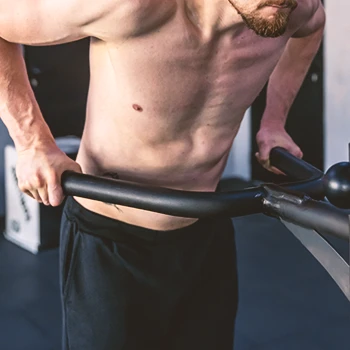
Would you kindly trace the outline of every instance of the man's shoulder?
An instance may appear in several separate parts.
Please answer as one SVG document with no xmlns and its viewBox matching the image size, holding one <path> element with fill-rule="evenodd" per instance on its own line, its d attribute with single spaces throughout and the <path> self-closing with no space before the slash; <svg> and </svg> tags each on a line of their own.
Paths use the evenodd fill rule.
<svg viewBox="0 0 350 350">
<path fill-rule="evenodd" d="M 321 0 L 299 0 L 298 5 L 294 12 L 292 13 L 290 21 L 290 26 L 289 26 L 292 31 L 294 31 L 307 23 L 314 15 L 322 4 Z"/>
<path fill-rule="evenodd" d="M 324 27 L 325 21 L 325 11 L 321 0 L 300 0 L 298 7 L 292 15 L 290 23 L 290 32 L 292 36 L 296 38 L 301 37 L 307 36 Z"/>
<path fill-rule="evenodd" d="M 297 22 L 301 23 L 308 20 L 315 14 L 318 9 L 322 4 L 321 0 L 298 0 L 298 5 L 296 9 L 292 15 L 293 20 Z"/>
<path fill-rule="evenodd" d="M 101 13 L 99 21 L 95 21 L 93 26 L 91 26 L 91 36 L 99 37 L 98 34 L 102 32 L 108 36 L 112 35 L 112 37 L 115 35 L 119 37 L 130 37 L 144 34 L 151 31 L 162 24 L 176 12 L 177 4 L 176 0 L 101 0 L 105 4 L 101 6 L 100 13 Z M 113 39 L 111 38 L 100 38 L 103 39 Z"/>
</svg>

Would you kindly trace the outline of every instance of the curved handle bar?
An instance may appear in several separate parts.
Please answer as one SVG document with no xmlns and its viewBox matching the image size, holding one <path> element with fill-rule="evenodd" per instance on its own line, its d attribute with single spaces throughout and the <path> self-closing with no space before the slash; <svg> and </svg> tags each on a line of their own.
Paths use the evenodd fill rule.
<svg viewBox="0 0 350 350">
<path fill-rule="evenodd" d="M 125 181 L 70 172 L 65 172 L 62 176 L 62 187 L 66 195 L 76 196 L 109 203 L 132 207 L 145 210 L 153 211 L 174 216 L 197 218 L 220 215 L 233 217 L 259 213 L 263 212 L 263 199 L 266 192 L 263 186 L 245 189 L 240 191 L 221 193 L 183 191 L 149 186 Z M 293 156 L 283 149 L 276 148 L 271 151 L 271 164 L 295 179 L 299 182 L 281 185 L 285 188 L 305 193 L 311 197 L 317 199 L 325 198 L 322 183 L 323 173 L 309 164 Z"/>
<path fill-rule="evenodd" d="M 322 171 L 316 168 L 310 164 L 301 159 L 297 158 L 284 149 L 279 147 L 277 147 L 271 150 L 270 157 L 271 164 L 276 167 L 287 175 L 296 180 L 312 182 L 321 179 L 324 175 Z"/>
</svg>

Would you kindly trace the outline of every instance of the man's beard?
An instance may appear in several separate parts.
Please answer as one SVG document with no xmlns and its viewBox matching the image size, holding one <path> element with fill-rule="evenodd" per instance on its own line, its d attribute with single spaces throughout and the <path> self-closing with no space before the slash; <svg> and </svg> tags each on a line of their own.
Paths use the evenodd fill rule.
<svg viewBox="0 0 350 350">
<path fill-rule="evenodd" d="M 229 0 L 230 2 L 236 9 L 248 27 L 250 29 L 254 31 L 257 35 L 264 37 L 268 37 L 273 38 L 278 37 L 284 34 L 288 26 L 290 16 L 292 12 L 297 6 L 296 0 L 275 1 L 269 0 L 259 5 L 258 9 L 255 12 L 265 7 L 265 6 L 281 4 L 288 6 L 288 11 L 279 11 L 274 15 L 273 19 L 269 19 L 262 17 L 260 17 L 258 13 L 243 13 L 238 9 L 236 7 L 231 0 Z"/>
</svg>

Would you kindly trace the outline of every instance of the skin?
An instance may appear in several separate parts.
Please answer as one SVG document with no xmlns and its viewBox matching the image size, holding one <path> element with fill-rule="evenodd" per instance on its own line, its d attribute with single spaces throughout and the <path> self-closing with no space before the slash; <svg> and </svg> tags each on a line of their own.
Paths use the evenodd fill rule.
<svg viewBox="0 0 350 350">
<path fill-rule="evenodd" d="M 296 9 L 271 7 L 256 10 L 264 1 L 231 0 L 102 0 L 98 2 L 77 0 L 36 0 L 19 0 L 14 4 L 8 0 L 0 0 L 0 72 L 0 97 L 3 102 L 0 113 L 15 143 L 18 154 L 17 174 L 21 190 L 47 205 L 59 205 L 63 199 L 59 176 L 67 169 L 91 174 L 117 176 L 122 179 L 160 186 L 193 191 L 214 191 L 223 172 L 231 146 L 239 129 L 244 114 L 269 79 L 267 105 L 257 137 L 259 147 L 258 160 L 271 171 L 268 160 L 271 147 L 282 146 L 300 158 L 303 154 L 284 129 L 289 110 L 321 42 L 325 21 L 324 10 L 319 0 L 300 0 Z M 77 162 L 73 162 L 58 149 L 41 113 L 31 90 L 17 43 L 32 45 L 43 45 L 69 42 L 91 36 L 91 77 L 86 124 Z M 158 230 L 168 230 L 183 227 L 197 220 L 180 218 L 76 198 L 85 207 L 100 214 L 136 225 Z M 272 22 L 281 12 L 289 16 L 284 33 L 274 38 L 262 37 L 249 28 L 242 14 Z M 271 4 L 282 4 L 279 0 L 270 0 Z"/>
</svg>

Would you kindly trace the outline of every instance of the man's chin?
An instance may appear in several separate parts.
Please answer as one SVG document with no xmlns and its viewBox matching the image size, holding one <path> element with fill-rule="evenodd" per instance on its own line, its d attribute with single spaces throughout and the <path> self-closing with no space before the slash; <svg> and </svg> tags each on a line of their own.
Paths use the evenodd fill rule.
<svg viewBox="0 0 350 350">
<path fill-rule="evenodd" d="M 276 30 L 269 31 L 269 30 L 253 30 L 257 35 L 266 38 L 276 38 L 280 37 L 284 35 L 286 31 L 286 28 L 284 28 L 284 29 L 276 31 Z"/>
<path fill-rule="evenodd" d="M 280 18 L 276 19 L 277 18 L 269 19 L 261 19 L 245 18 L 245 21 L 248 27 L 252 30 L 258 35 L 262 37 L 271 38 L 276 38 L 282 36 L 286 32 L 288 25 L 288 20 Z"/>
</svg>

